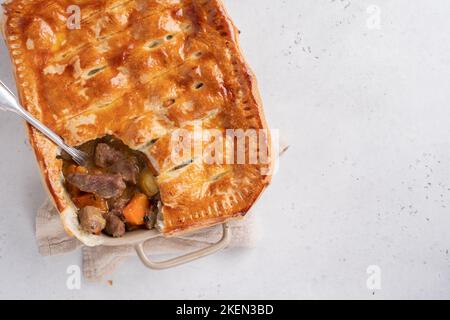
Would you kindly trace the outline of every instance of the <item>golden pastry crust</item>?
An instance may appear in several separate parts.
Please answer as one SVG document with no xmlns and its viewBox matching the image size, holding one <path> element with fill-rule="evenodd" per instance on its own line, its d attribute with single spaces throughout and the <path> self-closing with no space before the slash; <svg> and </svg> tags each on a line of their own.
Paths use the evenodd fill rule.
<svg viewBox="0 0 450 320">
<path fill-rule="evenodd" d="M 237 42 L 237 33 L 220 0 L 81 0 L 75 2 L 81 10 L 81 29 L 68 29 L 67 20 L 72 15 L 66 10 L 74 2 L 63 0 L 12 0 L 3 5 L 7 19 L 4 31 L 14 66 L 20 99 L 25 108 L 64 138 L 70 145 L 77 145 L 112 133 L 131 147 L 147 154 L 159 172 L 158 180 L 163 204 L 161 232 L 168 235 L 209 226 L 245 215 L 270 181 L 270 175 L 265 174 L 270 170 L 271 162 L 267 164 L 205 164 L 202 158 L 191 159 L 183 166 L 170 160 L 170 137 L 174 130 L 182 128 L 191 130 L 195 125 L 207 129 L 267 129 L 255 78 L 244 60 Z M 58 149 L 34 129 L 29 128 L 29 135 L 47 187 L 61 213 L 71 217 L 64 220 L 67 230 L 84 240 L 73 213 L 75 209 L 63 186 L 61 171 L 62 162 L 57 159 Z"/>
</svg>

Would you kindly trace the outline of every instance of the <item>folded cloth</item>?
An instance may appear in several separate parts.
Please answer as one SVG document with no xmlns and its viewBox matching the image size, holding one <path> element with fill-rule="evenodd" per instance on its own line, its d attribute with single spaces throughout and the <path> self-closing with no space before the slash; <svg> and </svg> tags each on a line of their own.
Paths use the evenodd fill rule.
<svg viewBox="0 0 450 320">
<path fill-rule="evenodd" d="M 133 247 L 129 245 L 113 247 L 100 246 L 96 247 L 89 247 L 85 246 L 78 240 L 67 235 L 60 220 L 59 213 L 48 199 L 38 211 L 36 219 L 36 235 L 38 247 L 40 254 L 47 256 L 57 255 L 67 253 L 75 250 L 81 247 L 82 253 L 82 267 L 84 278 L 89 281 L 100 281 L 107 275 L 109 275 L 128 257 L 137 255 Z M 222 234 L 222 226 L 215 226 L 188 235 L 172 238 L 165 238 L 161 237 L 149 240 L 145 243 L 144 247 L 147 254 L 152 257 L 157 256 L 178 255 L 199 249 L 218 241 Z M 260 231 L 259 224 L 256 219 L 257 215 L 250 214 L 244 219 L 230 222 L 232 238 L 229 248 L 251 248 L 256 245 Z"/>
</svg>

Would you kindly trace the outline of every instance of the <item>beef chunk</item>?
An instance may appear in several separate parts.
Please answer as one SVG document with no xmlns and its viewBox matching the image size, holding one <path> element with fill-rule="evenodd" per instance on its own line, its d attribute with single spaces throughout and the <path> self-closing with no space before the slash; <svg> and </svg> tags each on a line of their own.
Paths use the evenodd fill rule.
<svg viewBox="0 0 450 320">
<path fill-rule="evenodd" d="M 95 207 L 87 206 L 79 211 L 78 215 L 81 227 L 85 231 L 89 233 L 99 235 L 106 225 L 106 221 L 103 217 L 101 210 Z"/>
<path fill-rule="evenodd" d="M 95 164 L 99 167 L 106 169 L 109 172 L 114 173 L 121 174 L 124 180 L 131 183 L 136 184 L 138 179 L 140 170 L 139 166 L 138 161 L 136 157 L 130 156 L 104 143 L 99 143 L 96 148 L 95 155 Z"/>
<path fill-rule="evenodd" d="M 116 209 L 112 209 L 108 214 L 109 215 L 113 215 L 119 218 L 124 221 L 123 210 Z"/>
<path fill-rule="evenodd" d="M 105 168 L 109 167 L 119 161 L 125 158 L 125 155 L 121 152 L 111 147 L 107 144 L 103 143 L 99 143 L 96 148 L 95 153 L 95 163 L 98 167 Z"/>
<path fill-rule="evenodd" d="M 126 230 L 125 224 L 120 217 L 119 218 L 116 214 L 110 213 L 106 219 L 106 226 L 105 231 L 108 235 L 118 238 L 116 237 L 121 237 L 125 234 Z"/>
<path fill-rule="evenodd" d="M 67 176 L 67 181 L 82 191 L 86 192 L 93 193 L 103 198 L 107 199 L 115 197 L 120 196 L 126 188 L 126 185 L 122 178 L 121 174 L 92 174 L 72 173 Z"/>
<path fill-rule="evenodd" d="M 138 190 L 135 188 L 131 187 L 127 187 L 126 189 L 120 196 L 108 199 L 108 204 L 109 208 L 114 209 L 120 212 L 122 212 L 122 211 L 131 200 Z"/>
<path fill-rule="evenodd" d="M 123 159 L 118 161 L 108 168 L 108 171 L 119 174 L 122 176 L 125 181 L 134 184 L 136 184 L 139 178 L 140 169 L 137 160 L 133 157 L 128 157 L 130 158 Z"/>
</svg>

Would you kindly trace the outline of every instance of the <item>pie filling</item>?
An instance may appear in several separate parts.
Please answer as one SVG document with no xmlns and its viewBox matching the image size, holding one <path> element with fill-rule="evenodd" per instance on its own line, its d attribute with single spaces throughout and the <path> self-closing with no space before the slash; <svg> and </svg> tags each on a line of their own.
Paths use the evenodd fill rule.
<svg viewBox="0 0 450 320">
<path fill-rule="evenodd" d="M 102 138 L 87 142 L 77 148 L 88 154 L 90 160 L 83 166 L 78 166 L 66 153 L 61 155 L 63 162 L 63 172 L 65 186 L 73 202 L 78 209 L 78 218 L 82 229 L 88 233 L 98 235 L 103 233 L 112 237 L 121 237 L 128 231 L 139 229 L 154 229 L 160 205 L 159 190 L 155 175 L 155 171 L 147 157 L 142 153 L 131 149 L 118 139 L 112 136 L 107 136 Z"/>
</svg>

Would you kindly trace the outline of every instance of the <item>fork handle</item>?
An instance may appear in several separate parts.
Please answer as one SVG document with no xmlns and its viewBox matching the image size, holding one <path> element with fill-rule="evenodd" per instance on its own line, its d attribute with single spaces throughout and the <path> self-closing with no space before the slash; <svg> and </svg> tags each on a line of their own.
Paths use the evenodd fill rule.
<svg viewBox="0 0 450 320">
<path fill-rule="evenodd" d="M 84 162 L 83 154 L 79 151 L 67 145 L 62 138 L 55 133 L 41 122 L 34 117 L 22 107 L 10 89 L 0 80 L 0 110 L 6 111 L 10 111 L 15 113 L 21 117 L 39 131 L 61 148 L 65 151 L 73 158 L 75 162 L 82 165 Z"/>
</svg>

